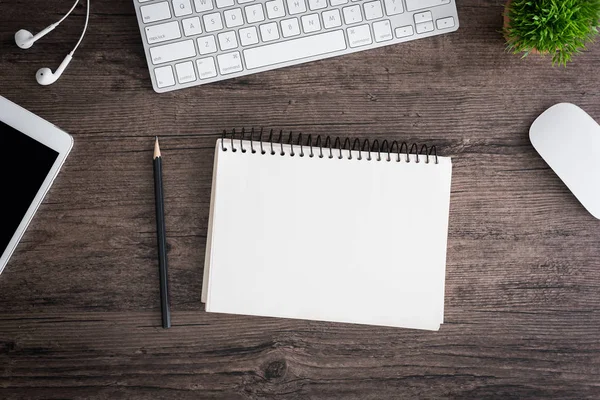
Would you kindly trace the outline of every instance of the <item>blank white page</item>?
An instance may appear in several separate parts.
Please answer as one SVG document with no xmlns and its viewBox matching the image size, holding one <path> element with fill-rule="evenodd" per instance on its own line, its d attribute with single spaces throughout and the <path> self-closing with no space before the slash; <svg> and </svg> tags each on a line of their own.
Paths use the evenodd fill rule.
<svg viewBox="0 0 600 400">
<path fill-rule="evenodd" d="M 437 165 L 433 156 L 427 164 L 423 155 L 417 164 L 415 155 L 408 164 L 404 153 L 399 163 L 393 153 L 387 162 L 387 153 L 382 153 L 380 162 L 374 152 L 371 161 L 355 152 L 343 151 L 343 159 L 338 159 L 339 150 L 333 152 L 334 158 L 329 158 L 329 149 L 323 150 L 324 158 L 308 156 L 308 148 L 304 147 L 305 157 L 299 157 L 299 148 L 294 146 L 295 156 L 291 157 L 289 146 L 283 146 L 284 156 L 280 155 L 280 144 L 274 145 L 275 155 L 270 155 L 270 145 L 264 145 L 267 154 L 251 153 L 249 141 L 244 142 L 245 153 L 241 152 L 239 140 L 234 141 L 235 153 L 229 140 L 225 140 L 223 152 L 220 139 L 217 143 L 203 289 L 203 299 L 209 312 L 292 318 L 436 330 L 443 321 L 445 271 L 452 161 L 441 156 Z M 260 143 L 254 142 L 254 149 L 260 149 Z"/>
</svg>

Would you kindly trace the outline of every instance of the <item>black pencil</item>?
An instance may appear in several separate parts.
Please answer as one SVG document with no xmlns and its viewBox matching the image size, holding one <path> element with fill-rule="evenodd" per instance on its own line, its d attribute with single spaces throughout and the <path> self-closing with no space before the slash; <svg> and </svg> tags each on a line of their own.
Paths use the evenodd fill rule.
<svg viewBox="0 0 600 400">
<path fill-rule="evenodd" d="M 153 160 L 154 172 L 155 199 L 156 209 L 157 236 L 158 244 L 159 268 L 161 309 L 162 317 L 162 324 L 163 328 L 170 328 L 171 326 L 168 292 L 168 269 L 166 245 L 166 234 L 164 212 L 164 203 L 162 177 L 162 159 L 158 139 L 156 136 Z"/>
</svg>

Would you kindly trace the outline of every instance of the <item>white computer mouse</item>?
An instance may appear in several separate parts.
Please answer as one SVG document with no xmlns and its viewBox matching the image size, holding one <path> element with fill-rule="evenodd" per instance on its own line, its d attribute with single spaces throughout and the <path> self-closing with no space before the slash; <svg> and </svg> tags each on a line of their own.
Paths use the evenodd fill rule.
<svg viewBox="0 0 600 400">
<path fill-rule="evenodd" d="M 530 128 L 530 140 L 536 150 L 566 185 L 581 203 L 595 218 L 600 219 L 600 126 L 594 119 L 578 106 L 568 103 L 562 103 L 552 106 L 537 118 Z"/>
</svg>

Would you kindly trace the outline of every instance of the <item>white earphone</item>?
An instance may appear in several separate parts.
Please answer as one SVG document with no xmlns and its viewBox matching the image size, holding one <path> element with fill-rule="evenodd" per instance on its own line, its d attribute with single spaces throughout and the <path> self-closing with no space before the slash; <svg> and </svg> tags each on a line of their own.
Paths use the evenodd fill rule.
<svg viewBox="0 0 600 400">
<path fill-rule="evenodd" d="M 44 29 L 34 36 L 31 32 L 23 29 L 19 30 L 15 35 L 15 41 L 18 47 L 23 49 L 27 49 L 31 47 L 33 43 L 53 30 L 59 24 L 57 23 L 50 25 Z"/>
<path fill-rule="evenodd" d="M 77 43 L 74 48 L 63 60 L 55 72 L 48 68 L 42 68 L 37 71 L 36 76 L 37 82 L 41 85 L 49 85 L 54 83 L 62 74 L 72 59 L 74 53 L 80 44 L 86 32 L 89 20 L 90 6 L 90 0 L 87 0 L 87 6 L 85 23 L 83 31 Z M 28 49 L 38 40 L 53 30 L 70 15 L 75 8 L 79 0 L 76 0 L 70 10 L 57 22 L 50 25 L 35 35 L 26 30 L 22 29 L 15 33 L 15 42 L 17 46 L 23 49 Z"/>
</svg>

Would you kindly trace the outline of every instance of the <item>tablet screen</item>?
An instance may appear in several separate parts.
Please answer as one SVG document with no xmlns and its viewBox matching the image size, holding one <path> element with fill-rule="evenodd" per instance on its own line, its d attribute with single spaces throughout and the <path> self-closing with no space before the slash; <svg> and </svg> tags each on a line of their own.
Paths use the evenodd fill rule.
<svg viewBox="0 0 600 400">
<path fill-rule="evenodd" d="M 26 213 L 57 157 L 59 153 L 0 121 L 0 179 L 2 190 L 2 207 L 0 211 L 0 218 L 2 222 L 0 226 L 0 255 L 4 251 Z"/>
</svg>

